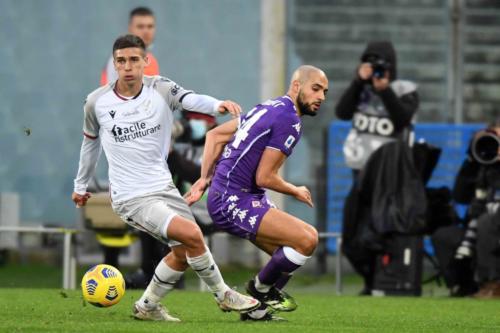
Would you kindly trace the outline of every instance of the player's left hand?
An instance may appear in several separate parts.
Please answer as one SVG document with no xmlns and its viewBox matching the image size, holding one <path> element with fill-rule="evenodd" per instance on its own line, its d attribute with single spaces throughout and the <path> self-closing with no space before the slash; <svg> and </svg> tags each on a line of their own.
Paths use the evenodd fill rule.
<svg viewBox="0 0 500 333">
<path fill-rule="evenodd" d="M 237 117 L 241 114 L 242 110 L 240 105 L 234 102 L 229 100 L 224 100 L 219 106 L 218 110 L 217 110 L 220 114 L 224 114 L 229 113 L 231 114 L 233 118 Z"/>
<path fill-rule="evenodd" d="M 200 178 L 193 184 L 191 188 L 184 196 L 184 198 L 188 205 L 190 206 L 199 200 L 200 200 L 207 188 L 209 184 L 209 180 L 202 178 Z"/>
<path fill-rule="evenodd" d="M 312 196 L 308 188 L 304 186 L 299 186 L 296 188 L 297 190 L 294 196 L 296 199 L 305 203 L 309 206 L 311 207 L 315 207 L 314 206 L 312 199 Z"/>
</svg>

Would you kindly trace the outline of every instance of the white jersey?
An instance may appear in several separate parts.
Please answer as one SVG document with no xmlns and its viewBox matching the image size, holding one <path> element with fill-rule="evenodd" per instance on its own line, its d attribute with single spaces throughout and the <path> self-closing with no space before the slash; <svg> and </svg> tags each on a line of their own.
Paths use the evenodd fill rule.
<svg viewBox="0 0 500 333">
<path fill-rule="evenodd" d="M 92 92 L 87 98 L 84 109 L 84 122 L 83 131 L 85 136 L 90 139 L 99 140 L 105 153 L 109 167 L 110 194 L 114 202 L 119 202 L 149 193 L 165 189 L 173 180 L 167 166 L 166 159 L 169 150 L 173 120 L 173 110 L 181 109 L 183 100 L 188 95 L 196 96 L 205 103 L 197 104 L 202 108 L 195 111 L 213 114 L 220 101 L 208 96 L 192 94 L 192 91 L 186 90 L 170 80 L 159 76 L 144 76 L 142 89 L 137 96 L 129 99 L 124 98 L 115 91 L 115 83 L 111 83 Z M 80 167 L 75 183 L 75 192 L 80 193 L 84 192 L 88 183 L 89 173 L 93 173 L 94 168 L 88 168 L 93 172 L 81 171 L 86 168 L 85 159 L 93 159 L 84 151 L 85 139 L 80 160 Z"/>
</svg>

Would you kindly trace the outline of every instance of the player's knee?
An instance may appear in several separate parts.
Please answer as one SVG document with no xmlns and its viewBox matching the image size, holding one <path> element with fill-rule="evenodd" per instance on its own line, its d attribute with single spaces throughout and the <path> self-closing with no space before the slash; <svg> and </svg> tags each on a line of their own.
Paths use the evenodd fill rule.
<svg viewBox="0 0 500 333">
<path fill-rule="evenodd" d="M 186 256 L 176 256 L 175 259 L 178 265 L 181 265 L 185 267 L 186 269 L 188 266 L 187 260 Z"/>
<path fill-rule="evenodd" d="M 183 244 L 189 248 L 204 248 L 204 240 L 203 235 L 199 227 L 195 224 L 191 225 L 190 225 L 188 230 L 186 230 L 186 236 L 184 240 L 183 239 Z"/>
<path fill-rule="evenodd" d="M 312 255 L 318 244 L 318 234 L 317 230 L 313 227 L 311 226 L 304 234 L 301 244 L 303 254 L 307 256 L 308 256 Z"/>
<path fill-rule="evenodd" d="M 175 246 L 171 248 L 171 252 L 166 256 L 166 261 L 169 266 L 176 269 L 177 270 L 183 270 L 178 268 L 184 268 L 184 271 L 188 266 L 187 261 L 186 254 L 185 250 L 179 246 Z"/>
</svg>

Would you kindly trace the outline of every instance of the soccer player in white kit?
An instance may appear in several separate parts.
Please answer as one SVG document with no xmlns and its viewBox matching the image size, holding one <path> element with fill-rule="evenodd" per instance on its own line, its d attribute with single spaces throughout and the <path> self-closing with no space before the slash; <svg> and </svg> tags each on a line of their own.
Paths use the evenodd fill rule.
<svg viewBox="0 0 500 333">
<path fill-rule="evenodd" d="M 144 76 L 143 72 L 148 60 L 144 43 L 139 37 L 132 35 L 118 37 L 113 46 L 114 63 L 119 76 L 118 80 L 96 90 L 88 95 L 84 108 L 83 142 L 81 148 L 78 174 L 74 181 L 74 191 L 71 199 L 79 206 L 84 206 L 91 195 L 85 189 L 95 170 L 102 145 L 109 165 L 110 194 L 113 209 L 127 224 L 144 231 L 169 244 L 172 250 L 156 267 L 154 276 L 141 298 L 134 304 L 133 313 L 135 318 L 145 320 L 180 321 L 171 315 L 159 301 L 171 291 L 189 265 L 212 291 L 220 308 L 225 311 L 248 312 L 261 305 L 257 300 L 234 291 L 225 284 L 220 272 L 186 203 L 174 185 L 165 160 L 169 150 L 174 110 L 180 108 L 209 114 L 229 112 L 237 116 L 241 110 L 240 106 L 232 101 L 221 101 L 209 96 L 196 94 L 161 76 Z"/>
</svg>

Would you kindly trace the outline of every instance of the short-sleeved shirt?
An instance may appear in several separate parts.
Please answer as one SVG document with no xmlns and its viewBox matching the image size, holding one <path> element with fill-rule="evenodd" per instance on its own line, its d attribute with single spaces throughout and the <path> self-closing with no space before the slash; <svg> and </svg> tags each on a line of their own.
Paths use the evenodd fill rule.
<svg viewBox="0 0 500 333">
<path fill-rule="evenodd" d="M 262 155 L 266 148 L 276 149 L 289 156 L 302 134 L 301 121 L 294 104 L 290 97 L 285 95 L 258 105 L 246 114 L 241 116 L 239 127 L 232 139 L 224 148 L 223 152 L 216 165 L 215 172 L 212 182 L 212 188 L 217 188 L 221 190 L 244 192 L 257 194 L 264 193 L 264 189 L 260 188 L 255 181 L 256 172 Z"/>
<path fill-rule="evenodd" d="M 119 202 L 133 198 L 144 194 L 163 190 L 172 180 L 166 161 L 170 144 L 171 132 L 173 120 L 173 110 L 180 108 L 182 99 L 192 91 L 186 90 L 167 78 L 156 76 L 144 76 L 142 89 L 135 97 L 128 99 L 121 96 L 116 92 L 114 82 L 96 90 L 88 96 L 84 108 L 84 122 L 83 131 L 85 136 L 92 139 L 99 138 L 107 158 L 109 169 L 110 193 L 113 201 Z"/>
</svg>

